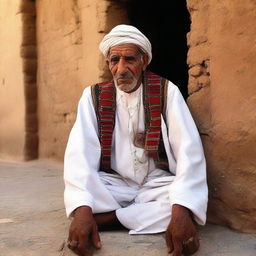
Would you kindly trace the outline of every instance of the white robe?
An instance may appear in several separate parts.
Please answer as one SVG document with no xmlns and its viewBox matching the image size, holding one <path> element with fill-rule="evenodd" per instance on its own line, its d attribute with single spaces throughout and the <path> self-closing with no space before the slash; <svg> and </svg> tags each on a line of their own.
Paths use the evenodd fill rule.
<svg viewBox="0 0 256 256">
<path fill-rule="evenodd" d="M 162 116 L 162 133 L 168 160 L 170 173 L 156 168 L 153 159 L 147 157 L 142 149 L 133 145 L 135 133 L 144 131 L 144 113 L 142 95 L 142 86 L 130 95 L 117 89 L 116 103 L 117 101 L 115 128 L 113 133 L 111 167 L 118 174 L 110 174 L 98 171 L 100 163 L 101 149 L 98 137 L 98 126 L 93 104 L 90 87 L 85 89 L 79 103 L 76 121 L 71 131 L 65 153 L 64 170 L 65 191 L 64 196 L 67 216 L 72 216 L 72 212 L 78 207 L 84 205 L 90 206 L 94 213 L 106 212 L 116 210 L 117 217 L 122 224 L 130 230 L 129 234 L 155 233 L 165 231 L 171 217 L 171 208 L 173 204 L 180 204 L 191 210 L 196 221 L 201 225 L 205 225 L 208 196 L 208 191 L 206 179 L 206 167 L 203 149 L 198 131 L 187 106 L 177 86 L 169 82 L 166 113 L 165 118 L 166 124 Z"/>
</svg>

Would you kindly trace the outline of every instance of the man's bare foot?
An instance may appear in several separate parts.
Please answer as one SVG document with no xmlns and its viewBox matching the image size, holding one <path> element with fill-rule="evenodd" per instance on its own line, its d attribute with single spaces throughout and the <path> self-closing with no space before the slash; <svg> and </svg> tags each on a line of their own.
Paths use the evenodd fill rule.
<svg viewBox="0 0 256 256">
<path fill-rule="evenodd" d="M 101 213 L 95 214 L 93 215 L 98 227 L 99 232 L 100 231 L 115 230 L 125 229 L 125 228 L 119 221 L 116 216 L 116 215 L 115 211 L 111 211 L 113 212 Z"/>
</svg>

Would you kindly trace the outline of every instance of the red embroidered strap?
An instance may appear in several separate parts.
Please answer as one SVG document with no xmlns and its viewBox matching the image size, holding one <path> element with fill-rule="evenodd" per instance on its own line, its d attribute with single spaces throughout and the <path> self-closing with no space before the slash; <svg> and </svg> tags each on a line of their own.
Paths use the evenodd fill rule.
<svg viewBox="0 0 256 256">
<path fill-rule="evenodd" d="M 145 112 L 145 126 L 146 130 L 145 141 L 145 149 L 148 155 L 154 159 L 154 160 L 159 162 L 159 156 L 158 152 L 161 136 L 161 113 L 164 109 L 165 98 L 164 93 L 165 84 L 167 80 L 151 72 L 145 72 L 143 79 L 144 79 L 143 84 L 143 96 Z M 114 172 L 111 168 L 111 155 L 112 137 L 115 124 L 116 98 L 116 89 L 112 80 L 92 86 L 92 96 L 98 121 L 99 132 L 99 136 L 101 147 L 101 170 L 108 172 Z"/>
<path fill-rule="evenodd" d="M 143 98 L 144 96 L 145 119 L 145 126 L 146 130 L 145 141 L 145 150 L 149 156 L 155 160 L 159 160 L 158 151 L 159 144 L 161 133 L 161 116 L 162 98 L 162 94 L 161 77 L 151 72 L 145 72 L 143 86 L 144 84 L 144 93 Z"/>
<path fill-rule="evenodd" d="M 99 132 L 101 147 L 101 167 L 105 170 L 111 171 L 111 157 L 112 137 L 115 124 L 116 97 L 116 90 L 113 81 L 109 81 L 107 82 L 99 83 L 97 99 L 98 101 L 97 108 L 98 114 L 97 112 L 98 118 Z"/>
</svg>

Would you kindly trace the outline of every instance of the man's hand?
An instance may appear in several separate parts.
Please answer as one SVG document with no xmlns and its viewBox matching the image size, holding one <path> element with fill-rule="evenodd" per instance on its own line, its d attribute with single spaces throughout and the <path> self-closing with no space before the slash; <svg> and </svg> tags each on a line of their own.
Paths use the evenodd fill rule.
<svg viewBox="0 0 256 256">
<path fill-rule="evenodd" d="M 172 210 L 172 214 L 171 221 L 167 229 L 166 234 L 166 244 L 168 249 L 168 253 L 173 253 L 173 256 L 191 255 L 197 251 L 199 247 L 199 240 L 197 236 L 196 229 L 191 217 L 188 209 L 182 206 L 178 205 L 173 205 Z"/>
<path fill-rule="evenodd" d="M 91 246 L 93 246 L 98 249 L 102 247 L 101 246 L 100 237 L 98 232 L 97 225 L 93 217 L 92 211 L 90 207 L 86 206 L 82 206 L 82 207 L 77 208 L 74 213 L 74 218 L 70 226 L 69 232 L 68 245 L 69 249 L 70 249 L 78 255 L 81 256 L 92 256 L 92 253 L 90 251 Z"/>
</svg>

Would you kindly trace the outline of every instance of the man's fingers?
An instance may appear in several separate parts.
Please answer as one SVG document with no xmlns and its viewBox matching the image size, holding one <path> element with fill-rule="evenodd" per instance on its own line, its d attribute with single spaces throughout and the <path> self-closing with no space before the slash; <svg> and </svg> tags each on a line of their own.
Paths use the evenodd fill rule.
<svg viewBox="0 0 256 256">
<path fill-rule="evenodd" d="M 90 256 L 92 255 L 89 250 L 90 249 L 89 246 L 89 234 L 85 231 L 81 231 L 80 234 L 79 239 L 79 243 L 77 248 L 79 252 L 79 255 L 84 256 Z"/>
<path fill-rule="evenodd" d="M 76 249 L 78 245 L 78 241 L 74 240 L 70 240 L 72 241 L 68 241 L 67 245 L 69 249 L 74 250 Z"/>
<path fill-rule="evenodd" d="M 79 254 L 79 255 L 84 256 L 93 256 L 93 253 L 88 251 L 83 254 Z"/>
<path fill-rule="evenodd" d="M 94 228 L 93 227 L 92 236 L 92 243 L 95 248 L 100 249 L 102 245 L 101 242 L 98 230 L 96 224 Z"/>
<path fill-rule="evenodd" d="M 168 229 L 165 234 L 166 237 L 165 237 L 167 249 L 168 253 L 172 253 L 173 251 L 173 246 L 172 237 L 170 232 L 168 232 Z"/>
<path fill-rule="evenodd" d="M 74 252 L 75 254 L 80 255 L 81 255 L 78 249 L 79 243 L 79 241 L 75 240 L 71 240 L 70 242 L 70 239 L 67 243 L 68 248 Z"/>
<path fill-rule="evenodd" d="M 173 248 L 174 246 L 173 251 L 173 256 L 182 256 L 182 251 L 183 247 L 182 246 L 182 242 L 180 240 L 174 239 L 173 242 Z"/>
<path fill-rule="evenodd" d="M 189 255 L 193 254 L 198 250 L 200 245 L 199 240 L 197 237 L 193 237 L 189 239 L 184 243 L 183 244 L 183 251 L 184 255 Z"/>
</svg>

